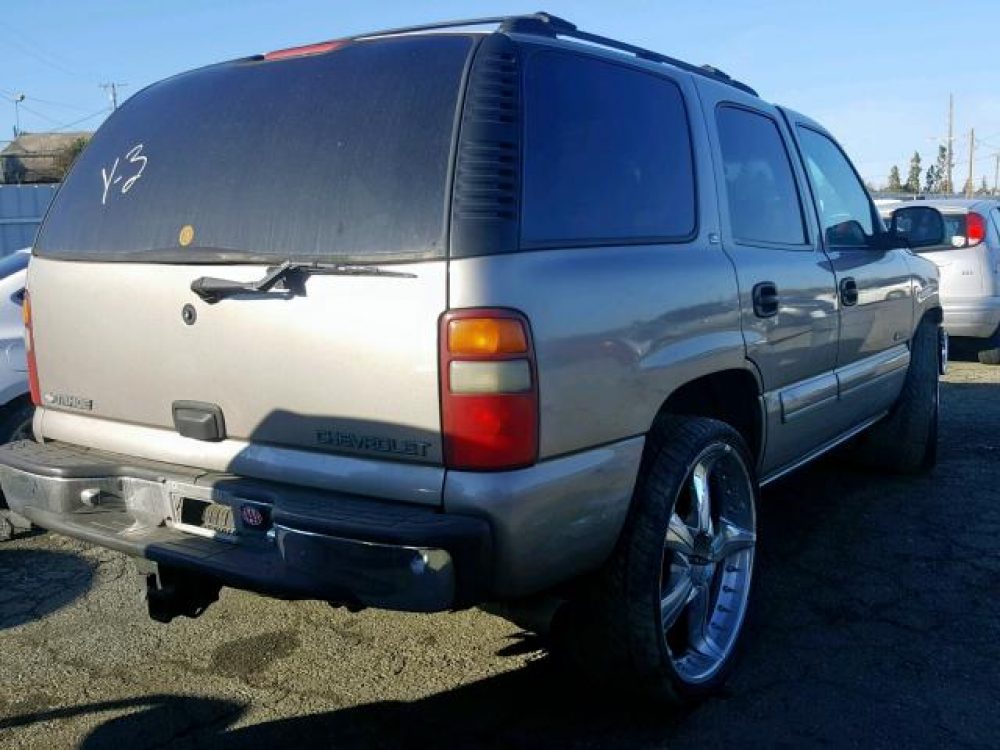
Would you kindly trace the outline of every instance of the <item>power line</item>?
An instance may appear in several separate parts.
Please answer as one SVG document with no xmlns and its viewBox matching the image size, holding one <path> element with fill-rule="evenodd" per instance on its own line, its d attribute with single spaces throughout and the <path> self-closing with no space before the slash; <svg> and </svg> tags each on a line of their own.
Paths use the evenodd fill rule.
<svg viewBox="0 0 1000 750">
<path fill-rule="evenodd" d="M 81 74 L 81 67 L 69 61 L 63 61 L 58 57 L 44 50 L 36 42 L 29 39 L 23 32 L 4 21 L 0 21 L 0 27 L 6 28 L 10 33 L 4 41 L 17 47 L 25 54 L 53 69 L 80 80 L 94 80 L 89 76 Z"/>
<path fill-rule="evenodd" d="M 101 115 L 105 115 L 109 114 L 109 110 L 106 107 L 94 112 L 87 116 L 75 121 L 60 126 L 54 129 L 55 132 L 67 130 L 71 128 L 93 119 Z"/>
</svg>

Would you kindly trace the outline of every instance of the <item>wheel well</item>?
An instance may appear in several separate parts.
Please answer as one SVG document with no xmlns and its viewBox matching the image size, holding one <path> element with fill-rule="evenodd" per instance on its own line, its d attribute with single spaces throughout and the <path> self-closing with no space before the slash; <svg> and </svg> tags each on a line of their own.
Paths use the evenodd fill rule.
<svg viewBox="0 0 1000 750">
<path fill-rule="evenodd" d="M 943 323 L 943 310 L 939 307 L 932 307 L 926 311 L 922 319 L 923 320 L 929 320 L 934 323 L 939 325 Z"/>
<path fill-rule="evenodd" d="M 759 388 L 756 378 L 748 370 L 725 370 L 700 377 L 683 385 L 674 391 L 659 410 L 657 417 L 666 414 L 708 417 L 725 422 L 737 430 L 745 440 L 755 459 L 759 460 L 762 448 L 763 430 Z"/>
</svg>

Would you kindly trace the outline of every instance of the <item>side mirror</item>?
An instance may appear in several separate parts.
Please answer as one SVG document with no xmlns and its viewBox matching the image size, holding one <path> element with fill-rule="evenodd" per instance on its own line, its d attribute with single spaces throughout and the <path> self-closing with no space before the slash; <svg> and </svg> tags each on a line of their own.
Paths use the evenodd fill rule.
<svg viewBox="0 0 1000 750">
<path fill-rule="evenodd" d="M 943 217 L 938 210 L 928 206 L 911 206 L 897 209 L 892 212 L 890 234 L 911 249 L 923 248 L 943 244 L 945 240 L 945 226 Z"/>
</svg>

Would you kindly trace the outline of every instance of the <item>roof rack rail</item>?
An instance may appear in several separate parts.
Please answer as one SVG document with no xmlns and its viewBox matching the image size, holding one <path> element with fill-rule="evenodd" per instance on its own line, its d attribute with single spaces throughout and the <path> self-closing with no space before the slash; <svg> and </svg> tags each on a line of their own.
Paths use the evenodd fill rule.
<svg viewBox="0 0 1000 750">
<path fill-rule="evenodd" d="M 524 15 L 488 17 L 441 22 L 371 32 L 349 38 L 356 39 L 473 26 L 498 26 L 501 32 L 569 38 L 631 54 L 641 59 L 665 64 L 730 85 L 755 97 L 759 95 L 753 88 L 733 78 L 717 68 L 708 65 L 698 66 L 634 45 L 579 30 L 573 23 L 545 12 Z"/>
</svg>

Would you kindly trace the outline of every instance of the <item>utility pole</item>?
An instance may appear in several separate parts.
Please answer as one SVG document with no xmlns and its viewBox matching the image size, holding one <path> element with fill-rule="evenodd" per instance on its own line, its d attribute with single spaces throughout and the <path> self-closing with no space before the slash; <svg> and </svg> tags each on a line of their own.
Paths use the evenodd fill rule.
<svg viewBox="0 0 1000 750">
<path fill-rule="evenodd" d="M 1000 187 L 1000 152 L 994 153 L 995 163 L 995 175 L 994 182 L 993 191 L 994 197 L 998 192 L 998 187 Z"/>
<path fill-rule="evenodd" d="M 128 86 L 128 84 L 124 82 L 110 82 L 99 85 L 108 95 L 112 105 L 112 109 L 115 110 L 118 108 L 118 91 L 119 87 L 123 88 Z"/>
<path fill-rule="evenodd" d="M 975 146 L 974 127 L 970 131 L 969 158 L 969 166 L 967 192 L 967 196 L 965 197 L 971 198 L 974 196 L 975 188 L 973 180 L 974 178 L 974 154 Z"/>
<path fill-rule="evenodd" d="M 953 113 L 953 95 L 949 93 L 949 106 L 947 148 L 947 155 L 946 166 L 947 180 L 946 185 L 949 193 L 954 192 L 953 173 Z"/>
<path fill-rule="evenodd" d="M 24 101 L 26 97 L 24 93 L 17 93 L 12 100 L 14 104 L 15 112 L 15 126 L 14 130 L 15 138 L 19 137 L 21 133 L 20 131 L 19 118 L 19 104 Z"/>
</svg>

